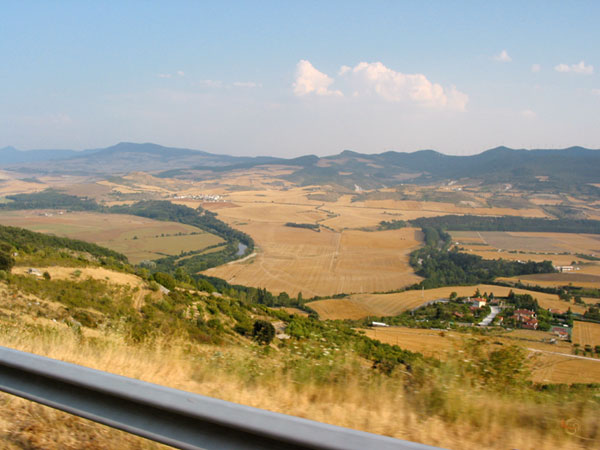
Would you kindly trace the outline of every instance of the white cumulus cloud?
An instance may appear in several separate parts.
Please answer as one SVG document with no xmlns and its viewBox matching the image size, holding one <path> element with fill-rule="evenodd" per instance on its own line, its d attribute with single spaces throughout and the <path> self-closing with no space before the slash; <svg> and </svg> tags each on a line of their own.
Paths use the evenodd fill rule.
<svg viewBox="0 0 600 450">
<path fill-rule="evenodd" d="M 344 67 L 339 72 L 350 78 L 352 82 L 357 85 L 353 95 L 369 94 L 378 96 L 389 102 L 408 102 L 435 108 L 445 108 L 464 111 L 468 100 L 468 95 L 459 91 L 453 86 L 445 90 L 441 85 L 430 81 L 422 74 L 405 74 L 389 68 L 380 62 L 371 63 L 361 62 L 353 68 Z"/>
<path fill-rule="evenodd" d="M 540 72 L 541 70 L 541 65 L 539 64 L 533 64 L 531 67 L 531 72 L 536 73 Z"/>
<path fill-rule="evenodd" d="M 594 67 L 591 65 L 586 65 L 583 60 L 576 64 L 569 65 L 562 63 L 557 65 L 554 69 L 558 72 L 567 73 L 571 72 L 573 73 L 589 75 L 594 73 Z"/>
<path fill-rule="evenodd" d="M 510 62 L 513 60 L 512 59 L 508 54 L 506 50 L 502 50 L 499 54 L 494 56 L 493 59 L 499 62 Z"/>
<path fill-rule="evenodd" d="M 293 85 L 294 94 L 298 96 L 304 96 L 309 94 L 313 94 L 323 96 L 342 96 L 341 91 L 328 89 L 334 81 L 332 78 L 316 69 L 308 60 L 301 60 L 297 65 L 295 81 Z"/>
</svg>

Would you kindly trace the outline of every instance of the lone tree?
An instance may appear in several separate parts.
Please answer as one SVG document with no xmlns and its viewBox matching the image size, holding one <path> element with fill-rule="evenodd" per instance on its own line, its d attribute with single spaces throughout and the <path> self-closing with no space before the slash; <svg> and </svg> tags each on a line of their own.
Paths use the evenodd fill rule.
<svg viewBox="0 0 600 450">
<path fill-rule="evenodd" d="M 3 270 L 7 272 L 10 272 L 15 263 L 15 261 L 10 254 L 2 251 L 0 251 L 0 270 Z"/>
<path fill-rule="evenodd" d="M 254 322 L 252 335 L 254 340 L 261 344 L 267 345 L 271 343 L 275 336 L 275 329 L 273 325 L 269 322 L 264 320 L 257 320 Z"/>
</svg>

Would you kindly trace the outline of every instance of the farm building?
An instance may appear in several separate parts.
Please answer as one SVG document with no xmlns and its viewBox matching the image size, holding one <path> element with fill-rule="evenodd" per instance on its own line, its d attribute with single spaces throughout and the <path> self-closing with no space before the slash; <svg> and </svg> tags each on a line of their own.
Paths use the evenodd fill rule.
<svg viewBox="0 0 600 450">
<path fill-rule="evenodd" d="M 475 307 L 480 308 L 485 307 L 487 303 L 487 300 L 484 298 L 475 298 L 471 300 L 471 305 Z"/>
<path fill-rule="evenodd" d="M 560 327 L 555 326 L 550 329 L 550 332 L 558 337 L 559 339 L 564 340 L 568 340 L 570 337 L 570 328 Z"/>
<path fill-rule="evenodd" d="M 571 272 L 575 270 L 574 266 L 570 265 L 566 265 L 564 266 L 555 266 L 555 269 L 559 271 L 560 272 Z"/>
</svg>

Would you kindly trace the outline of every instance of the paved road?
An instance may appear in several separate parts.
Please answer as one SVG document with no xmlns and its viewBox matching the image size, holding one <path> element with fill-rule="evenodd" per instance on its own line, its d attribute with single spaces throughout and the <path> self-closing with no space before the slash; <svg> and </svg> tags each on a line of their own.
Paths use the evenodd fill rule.
<svg viewBox="0 0 600 450">
<path fill-rule="evenodd" d="M 600 362 L 600 359 L 575 355 L 568 354 L 564 353 L 549 351 L 530 348 L 526 348 L 529 350 L 533 352 L 538 352 L 552 354 L 562 356 L 579 359 L 595 361 L 596 362 Z"/>
<path fill-rule="evenodd" d="M 478 325 L 481 326 L 489 326 L 492 322 L 493 320 L 500 311 L 500 308 L 497 306 L 491 306 L 491 313 L 482 320 Z"/>
</svg>

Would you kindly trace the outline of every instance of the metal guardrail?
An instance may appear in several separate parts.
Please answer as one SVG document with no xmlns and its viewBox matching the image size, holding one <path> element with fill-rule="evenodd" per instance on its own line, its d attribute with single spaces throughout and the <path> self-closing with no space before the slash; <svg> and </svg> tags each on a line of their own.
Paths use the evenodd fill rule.
<svg viewBox="0 0 600 450">
<path fill-rule="evenodd" d="M 7 348 L 0 346 L 0 390 L 24 398 L 137 435 L 162 443 L 184 449 L 340 449 L 425 450 L 433 447 L 308 420 L 233 403 L 174 389 Z"/>
</svg>

